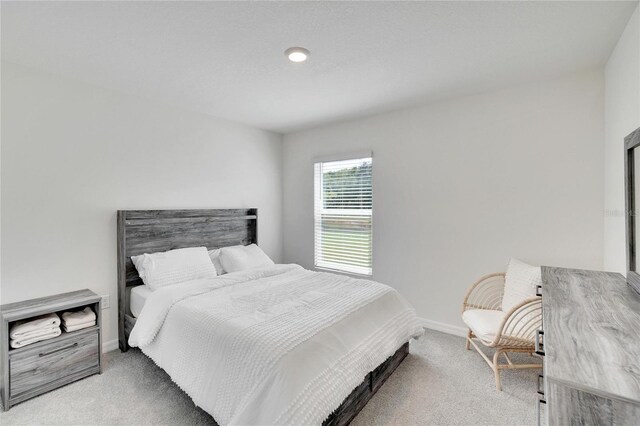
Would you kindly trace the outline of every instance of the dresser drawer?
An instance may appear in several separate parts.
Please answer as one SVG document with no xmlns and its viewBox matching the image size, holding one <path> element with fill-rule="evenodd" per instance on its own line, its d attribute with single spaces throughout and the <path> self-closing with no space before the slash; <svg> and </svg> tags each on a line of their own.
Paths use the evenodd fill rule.
<svg viewBox="0 0 640 426">
<path fill-rule="evenodd" d="M 72 337 L 66 336 L 60 339 L 52 339 L 51 344 L 39 347 L 34 350 L 26 351 L 11 355 L 9 365 L 11 381 L 10 386 L 10 399 L 15 398 L 26 392 L 33 391 L 54 382 L 63 382 L 61 385 L 85 376 L 85 372 L 96 372 L 99 368 L 99 343 L 98 330 Z"/>
</svg>

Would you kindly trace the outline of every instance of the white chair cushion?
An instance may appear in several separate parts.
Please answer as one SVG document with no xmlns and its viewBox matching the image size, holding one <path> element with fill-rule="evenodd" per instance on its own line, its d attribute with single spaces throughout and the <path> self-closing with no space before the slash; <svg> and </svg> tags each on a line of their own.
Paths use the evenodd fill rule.
<svg viewBox="0 0 640 426">
<path fill-rule="evenodd" d="M 471 329 L 475 336 L 487 342 L 490 342 L 494 340 L 499 330 L 498 330 L 504 317 L 504 312 L 495 310 L 472 309 L 474 310 L 468 310 L 463 313 L 462 318 L 466 325 Z"/>
<path fill-rule="evenodd" d="M 529 298 L 535 296 L 536 292 L 536 287 L 541 284 L 541 268 L 529 265 L 516 259 L 511 258 L 509 263 L 506 274 L 504 292 L 502 303 L 502 311 L 507 312 L 512 308 Z"/>
</svg>

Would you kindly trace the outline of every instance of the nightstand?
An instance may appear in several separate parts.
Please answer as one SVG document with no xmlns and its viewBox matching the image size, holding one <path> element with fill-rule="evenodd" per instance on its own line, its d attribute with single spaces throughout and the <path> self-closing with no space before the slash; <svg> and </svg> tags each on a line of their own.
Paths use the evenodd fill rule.
<svg viewBox="0 0 640 426">
<path fill-rule="evenodd" d="M 90 290 L 86 289 L 78 291 L 3 305 L 0 306 L 0 371 L 2 380 L 0 390 L 4 410 L 8 410 L 13 405 L 91 375 L 102 372 L 101 327 L 101 297 Z M 15 349 L 10 347 L 9 332 L 11 325 L 16 321 L 56 312 L 59 316 L 66 311 L 80 309 L 88 306 L 96 313 L 96 325 L 72 332 L 63 332 L 60 336 Z"/>
</svg>

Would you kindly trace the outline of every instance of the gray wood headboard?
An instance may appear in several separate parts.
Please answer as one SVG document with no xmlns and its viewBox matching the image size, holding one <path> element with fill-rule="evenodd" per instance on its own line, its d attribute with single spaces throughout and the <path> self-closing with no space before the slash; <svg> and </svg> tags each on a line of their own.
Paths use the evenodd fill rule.
<svg viewBox="0 0 640 426">
<path fill-rule="evenodd" d="M 160 252 L 178 248 L 202 246 L 212 249 L 233 245 L 257 243 L 257 208 L 243 209 L 171 210 L 117 210 L 117 259 L 118 281 L 118 318 L 119 346 L 122 351 L 128 350 L 127 339 L 136 319 L 129 313 L 129 297 L 127 288 L 143 284 L 131 260 L 131 256 L 147 253 Z"/>
</svg>

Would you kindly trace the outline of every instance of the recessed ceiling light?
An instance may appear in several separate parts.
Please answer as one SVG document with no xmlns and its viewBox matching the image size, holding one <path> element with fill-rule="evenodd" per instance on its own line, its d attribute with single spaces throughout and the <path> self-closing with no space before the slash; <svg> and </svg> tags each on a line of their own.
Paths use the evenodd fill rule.
<svg viewBox="0 0 640 426">
<path fill-rule="evenodd" d="M 297 63 L 303 62 L 307 60 L 310 54 L 309 50 L 302 47 L 291 47 L 284 52 L 290 61 Z"/>
</svg>

